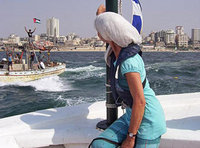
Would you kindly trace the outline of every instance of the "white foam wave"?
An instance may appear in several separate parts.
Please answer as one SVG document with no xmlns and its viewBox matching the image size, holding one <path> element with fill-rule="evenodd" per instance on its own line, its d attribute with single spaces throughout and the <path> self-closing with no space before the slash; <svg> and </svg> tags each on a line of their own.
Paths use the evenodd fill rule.
<svg viewBox="0 0 200 148">
<path fill-rule="evenodd" d="M 65 100 L 67 105 L 70 106 L 81 104 L 85 103 L 89 103 L 99 101 L 105 100 L 104 99 L 105 96 L 93 97 L 79 97 L 69 98 L 65 98 L 65 99 L 60 96 L 58 98 L 62 100 Z"/>
<path fill-rule="evenodd" d="M 93 77 L 100 77 L 100 78 L 104 76 L 105 74 L 105 68 L 103 67 L 96 67 L 92 65 L 89 65 L 89 66 L 74 68 L 75 69 L 69 68 L 68 69 L 67 67 L 66 72 L 73 72 L 77 73 L 69 76 L 68 77 L 68 78 L 73 79 L 79 80 L 84 79 L 90 78 Z"/>
<path fill-rule="evenodd" d="M 65 100 L 60 94 L 56 100 Z"/>
<path fill-rule="evenodd" d="M 97 61 L 91 61 L 93 62 L 89 62 L 92 63 L 97 63 Z"/>
<path fill-rule="evenodd" d="M 102 77 L 106 75 L 106 73 L 104 72 L 100 73 L 99 72 L 99 77 Z"/>
<path fill-rule="evenodd" d="M 89 66 L 74 68 L 66 68 L 66 71 L 71 72 L 78 72 L 91 71 L 89 72 L 101 70 L 104 68 L 102 67 L 96 67 L 92 65 L 89 65 Z"/>
<path fill-rule="evenodd" d="M 155 70 L 155 71 L 161 68 L 167 67 L 174 68 L 178 68 L 183 66 L 184 65 L 188 65 L 194 63 L 192 62 L 196 63 L 196 61 L 182 60 L 181 61 L 175 62 L 169 62 L 171 61 L 167 62 L 155 63 L 151 64 L 147 64 L 145 68 L 147 69 L 145 70 Z"/>
<path fill-rule="evenodd" d="M 70 85 L 65 81 L 64 83 L 62 80 L 59 76 L 51 76 L 53 77 L 48 77 L 34 81 L 26 82 L 9 83 L 1 83 L 0 86 L 12 85 L 21 86 L 29 86 L 34 87 L 36 91 L 43 91 L 54 92 L 67 91 L 72 89 Z"/>
</svg>

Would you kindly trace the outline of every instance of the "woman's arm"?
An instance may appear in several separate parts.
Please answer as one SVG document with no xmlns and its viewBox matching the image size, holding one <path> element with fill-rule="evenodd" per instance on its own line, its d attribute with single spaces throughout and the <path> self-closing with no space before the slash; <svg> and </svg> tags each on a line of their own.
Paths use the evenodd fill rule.
<svg viewBox="0 0 200 148">
<path fill-rule="evenodd" d="M 140 126 L 141 122 L 143 118 L 145 107 L 146 102 L 144 97 L 143 88 L 140 76 L 140 74 L 135 72 L 130 72 L 125 74 L 128 84 L 133 100 L 132 112 L 129 129 L 129 133 L 137 134 L 137 132 Z M 133 147 L 135 143 L 135 137 L 132 138 L 128 136 L 127 137 L 123 143 L 122 146 L 122 148 L 126 148 Z"/>
</svg>

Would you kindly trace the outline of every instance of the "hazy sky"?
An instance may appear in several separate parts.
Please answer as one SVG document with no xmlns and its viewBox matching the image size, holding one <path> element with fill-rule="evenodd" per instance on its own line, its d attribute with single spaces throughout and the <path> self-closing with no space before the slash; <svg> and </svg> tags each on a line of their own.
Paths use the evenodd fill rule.
<svg viewBox="0 0 200 148">
<path fill-rule="evenodd" d="M 96 35 L 93 23 L 95 18 L 96 9 L 100 4 L 105 3 L 105 0 L 0 0 L 0 16 L 1 20 L 0 25 L 0 37 L 7 37 L 12 33 L 16 34 L 20 36 L 27 36 L 24 30 L 24 26 L 27 26 L 28 28 L 32 28 L 36 27 L 37 29 L 35 34 L 46 33 L 46 20 L 53 16 L 59 19 L 60 23 L 60 35 L 66 35 L 73 32 L 83 37 L 90 37 Z M 175 26 L 180 25 L 184 26 L 185 32 L 190 36 L 192 28 L 200 28 L 200 0 L 140 0 L 143 8 L 144 26 L 143 34 L 147 35 L 152 31 L 156 31 L 170 29 L 175 29 Z M 126 19 L 130 20 L 131 12 L 132 14 L 131 0 L 122 0 L 123 4 L 123 14 Z M 41 24 L 34 24 L 32 19 L 36 17 L 41 20 Z"/>
</svg>

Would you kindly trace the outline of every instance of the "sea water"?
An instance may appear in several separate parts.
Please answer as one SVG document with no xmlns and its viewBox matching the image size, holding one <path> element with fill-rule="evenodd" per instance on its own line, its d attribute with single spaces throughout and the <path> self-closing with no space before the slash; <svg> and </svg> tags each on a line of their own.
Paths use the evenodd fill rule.
<svg viewBox="0 0 200 148">
<path fill-rule="evenodd" d="M 54 76 L 31 82 L 14 83 L 8 84 L 0 82 L 0 118 L 11 116 L 43 109 L 67 106 L 71 106 L 79 104 L 88 103 L 105 100 L 106 97 L 105 92 L 105 85 L 106 71 L 104 59 L 104 52 L 51 52 L 51 60 L 66 63 L 66 71 L 59 76 Z M 169 52 L 144 52 L 143 57 L 147 73 L 147 77 L 151 86 L 157 95 L 176 94 L 183 93 L 200 92 L 200 52 L 181 52 L 177 53 Z M 1 60 L 5 55 L 2 51 L 0 55 Z"/>
</svg>

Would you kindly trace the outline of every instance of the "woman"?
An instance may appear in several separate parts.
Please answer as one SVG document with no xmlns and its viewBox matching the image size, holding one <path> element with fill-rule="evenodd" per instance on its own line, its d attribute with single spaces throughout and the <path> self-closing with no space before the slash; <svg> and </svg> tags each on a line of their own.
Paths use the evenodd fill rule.
<svg viewBox="0 0 200 148">
<path fill-rule="evenodd" d="M 135 27 L 134 27 L 120 15 L 112 12 L 106 12 L 99 14 L 99 10 L 97 13 L 98 15 L 95 20 L 95 27 L 101 40 L 109 44 L 109 50 L 107 50 L 106 62 L 110 65 L 111 71 L 111 87 L 113 96 L 118 104 L 118 98 L 121 98 L 123 103 L 127 106 L 125 114 L 117 120 L 98 137 L 108 140 L 95 140 L 92 145 L 93 148 L 104 148 L 117 147 L 111 142 L 121 143 L 121 148 L 157 148 L 159 147 L 161 135 L 166 132 L 166 124 L 163 110 L 159 102 L 155 96 L 154 91 L 150 88 L 149 83 L 146 77 L 146 73 L 143 61 L 140 55 L 140 47 L 137 45 L 141 43 L 141 37 Z"/>
</svg>

